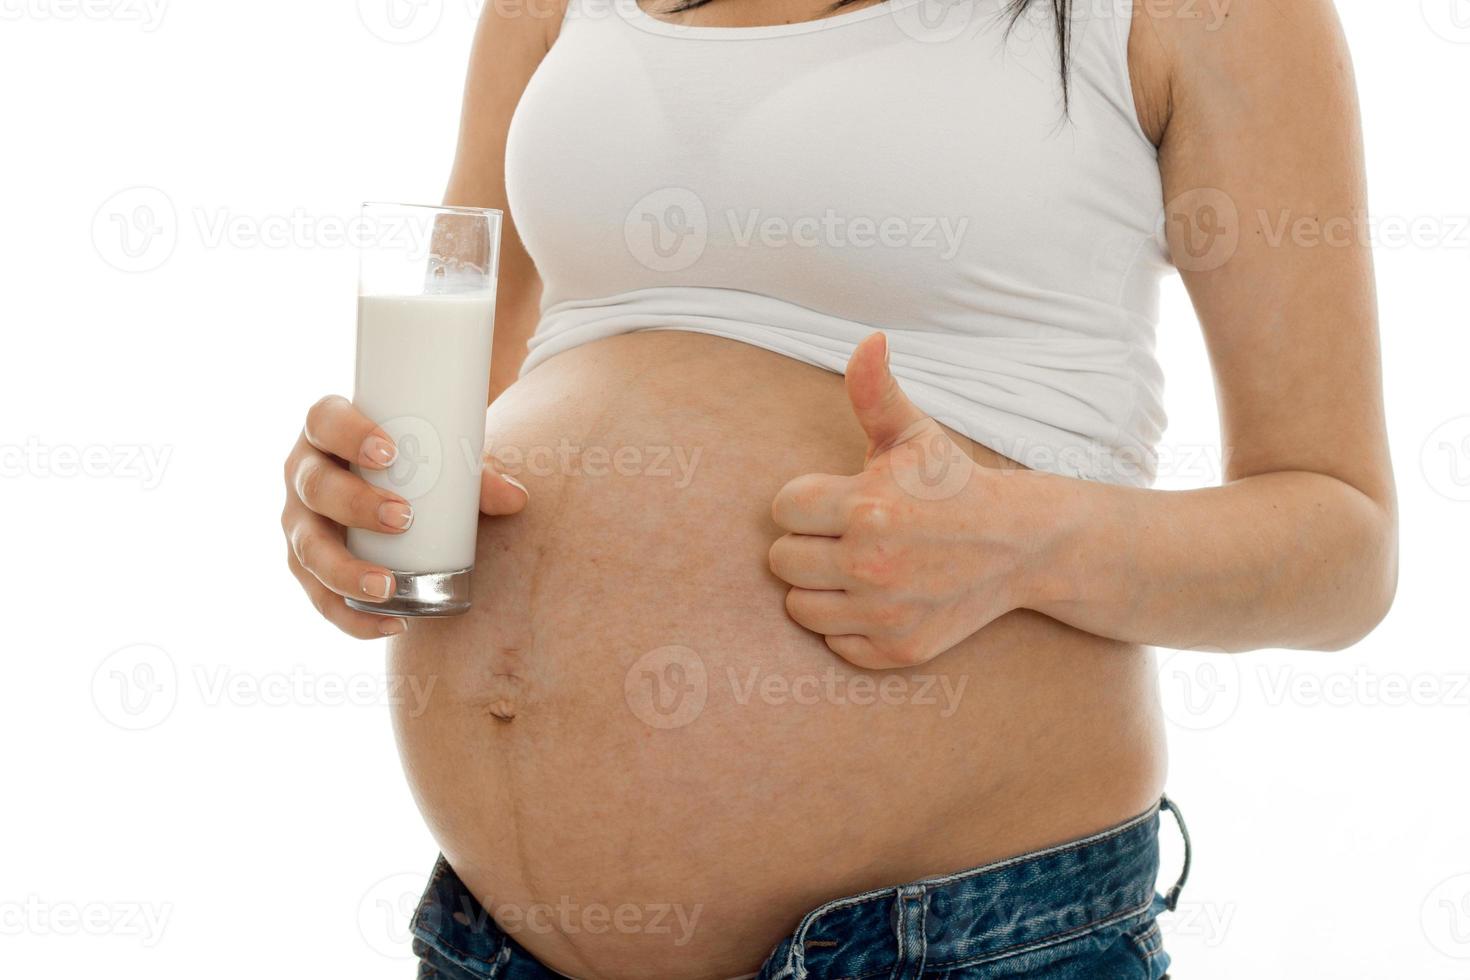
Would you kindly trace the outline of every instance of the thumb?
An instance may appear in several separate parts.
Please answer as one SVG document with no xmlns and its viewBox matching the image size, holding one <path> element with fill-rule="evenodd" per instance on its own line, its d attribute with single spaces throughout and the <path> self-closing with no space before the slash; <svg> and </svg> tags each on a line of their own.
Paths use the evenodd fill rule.
<svg viewBox="0 0 1470 980">
<path fill-rule="evenodd" d="M 888 366 L 888 344 L 886 336 L 880 332 L 865 338 L 853 352 L 846 370 L 846 389 L 856 417 L 868 437 L 869 444 L 867 456 L 870 460 L 921 432 L 929 417 L 910 401 L 899 386 Z"/>
</svg>

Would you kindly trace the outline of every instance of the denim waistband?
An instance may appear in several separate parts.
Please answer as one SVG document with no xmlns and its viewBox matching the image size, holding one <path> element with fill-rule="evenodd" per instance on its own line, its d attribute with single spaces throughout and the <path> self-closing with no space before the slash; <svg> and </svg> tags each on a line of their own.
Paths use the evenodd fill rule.
<svg viewBox="0 0 1470 980">
<path fill-rule="evenodd" d="M 1190 869 L 1190 837 L 1177 808 L 1167 797 L 1144 813 L 1098 834 L 961 872 L 875 890 L 827 903 L 806 914 L 792 935 L 776 946 L 759 975 L 764 980 L 801 980 L 808 976 L 917 978 L 941 971 L 1008 959 L 1088 936 L 1147 913 L 1154 902 L 1159 859 L 1160 808 L 1171 810 L 1184 840 L 1184 866 L 1179 878 L 1159 905 L 1173 910 Z M 412 924 L 416 950 L 423 943 L 473 976 L 504 980 L 542 980 L 557 976 L 500 929 L 440 856 Z M 876 936 L 890 937 L 888 942 L 872 943 Z"/>
<path fill-rule="evenodd" d="M 776 980 L 800 980 L 808 975 L 911 977 L 1001 960 L 1085 936 L 1147 913 L 1154 900 L 1159 861 L 1158 833 L 1160 808 L 1168 808 L 1179 823 L 1186 847 L 1185 869 L 1162 903 L 1172 910 L 1189 871 L 1189 841 L 1179 811 L 1167 797 L 1146 812 L 1115 827 L 1087 837 L 962 872 L 873 891 L 829 902 L 807 914 L 795 931 L 773 954 L 761 976 Z M 886 934 L 896 937 L 893 944 L 852 946 L 850 937 Z"/>
<path fill-rule="evenodd" d="M 425 892 L 410 925 L 416 953 L 422 954 L 418 945 L 426 945 L 473 976 L 509 980 L 544 980 L 552 972 L 535 960 L 497 926 L 486 910 L 471 895 L 442 855 L 436 862 Z"/>
</svg>

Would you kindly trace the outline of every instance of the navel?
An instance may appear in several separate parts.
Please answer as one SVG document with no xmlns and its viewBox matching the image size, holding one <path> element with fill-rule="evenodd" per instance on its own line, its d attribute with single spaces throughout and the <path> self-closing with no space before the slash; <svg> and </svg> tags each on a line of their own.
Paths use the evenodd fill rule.
<svg viewBox="0 0 1470 980">
<path fill-rule="evenodd" d="M 482 703 L 487 714 L 502 722 L 511 722 L 518 716 L 525 699 L 525 681 L 517 675 L 509 673 L 493 673 L 481 698 Z"/>
</svg>

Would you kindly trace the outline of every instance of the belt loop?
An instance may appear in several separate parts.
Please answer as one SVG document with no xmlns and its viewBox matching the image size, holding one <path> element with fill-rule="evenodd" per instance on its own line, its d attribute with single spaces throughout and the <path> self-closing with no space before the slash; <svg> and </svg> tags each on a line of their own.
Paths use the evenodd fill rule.
<svg viewBox="0 0 1470 980">
<path fill-rule="evenodd" d="M 806 980 L 808 974 L 804 957 L 806 937 L 812 925 L 818 920 L 819 916 L 813 913 L 808 913 L 791 937 L 784 967 L 774 975 L 773 980 Z"/>
<path fill-rule="evenodd" d="M 899 886 L 894 901 L 894 922 L 897 946 L 896 964 L 892 974 L 893 980 L 920 980 L 924 975 L 927 956 L 927 915 L 928 899 L 926 886 L 919 884 Z"/>
<path fill-rule="evenodd" d="M 498 941 L 498 945 L 493 956 L 483 961 L 483 980 L 498 980 L 506 971 L 512 952 L 508 935 L 502 935 Z"/>
<path fill-rule="evenodd" d="M 1171 912 L 1175 910 L 1183 887 L 1187 880 L 1190 872 L 1192 856 L 1192 845 L 1188 829 L 1180 810 L 1174 802 L 1165 795 L 1161 798 L 1161 808 L 1169 810 L 1173 816 L 1180 831 L 1184 845 L 1183 866 L 1177 881 L 1165 896 L 1166 907 Z"/>
<path fill-rule="evenodd" d="M 806 980 L 807 976 L 802 947 L 803 940 L 793 939 L 789 950 L 785 967 L 775 975 L 775 980 Z"/>
</svg>

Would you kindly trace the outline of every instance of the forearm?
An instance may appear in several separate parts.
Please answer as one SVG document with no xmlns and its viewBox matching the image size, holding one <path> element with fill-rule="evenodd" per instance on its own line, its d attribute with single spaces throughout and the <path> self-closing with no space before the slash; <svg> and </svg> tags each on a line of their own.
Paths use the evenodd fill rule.
<svg viewBox="0 0 1470 980">
<path fill-rule="evenodd" d="M 1396 529 L 1392 501 L 1377 501 L 1342 481 L 1319 473 L 1291 471 L 1250 476 L 1217 488 L 1183 492 L 1141 490 L 1036 474 L 1016 476 L 1035 483 L 1023 490 L 1040 545 L 1033 554 L 1024 605 L 1080 629 L 1124 641 L 1172 647 L 1238 651 L 1269 647 L 1338 649 L 1361 639 L 1386 613 L 1396 585 Z"/>
<path fill-rule="evenodd" d="M 517 380 L 521 366 L 528 354 L 527 343 L 539 320 L 539 283 L 504 285 L 497 297 L 495 332 L 493 336 L 489 399 L 492 403 Z"/>
</svg>

